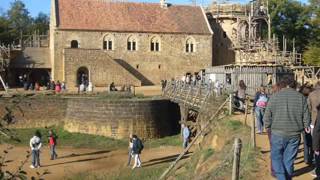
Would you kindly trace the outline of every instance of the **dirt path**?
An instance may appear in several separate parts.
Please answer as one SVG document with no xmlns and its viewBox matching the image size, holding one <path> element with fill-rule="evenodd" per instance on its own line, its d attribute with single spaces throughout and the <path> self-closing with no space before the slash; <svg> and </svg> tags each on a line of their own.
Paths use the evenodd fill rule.
<svg viewBox="0 0 320 180">
<path fill-rule="evenodd" d="M 52 180 L 62 179 L 67 176 L 78 173 L 88 171 L 95 171 L 102 170 L 108 172 L 117 170 L 126 166 L 128 155 L 126 150 L 109 151 L 107 150 L 83 149 L 78 149 L 66 147 L 62 148 L 58 148 L 57 151 L 59 158 L 53 161 L 49 159 L 49 151 L 47 147 L 43 147 L 41 154 L 41 168 L 37 169 L 32 169 L 29 167 L 31 163 L 31 158 L 29 158 L 28 162 L 23 168 L 28 174 L 28 176 L 36 176 L 37 171 L 41 173 L 45 170 L 49 170 L 50 174 L 46 175 L 45 178 L 47 180 L 53 179 Z M 142 162 L 142 166 L 150 166 L 173 160 L 181 152 L 182 148 L 176 147 L 161 147 L 159 148 L 149 149 L 145 149 L 141 157 Z M 26 151 L 29 150 L 28 147 L 14 147 L 14 149 L 10 151 L 6 159 L 8 160 L 12 160 L 12 162 L 8 163 L 8 167 L 5 168 L 11 170 L 15 170 L 19 165 L 21 160 L 24 160 L 26 155 Z M 1 153 L 8 145 L 0 145 Z"/>
<path fill-rule="evenodd" d="M 266 180 L 271 180 L 276 179 L 271 176 L 270 163 L 270 147 L 268 137 L 266 133 L 265 133 L 261 135 L 257 134 L 256 136 L 256 140 L 257 146 L 262 154 L 262 159 L 257 160 L 260 164 L 260 168 L 261 167 L 258 174 L 259 174 L 259 179 Z M 299 148 L 299 152 L 295 162 L 294 169 L 295 167 L 295 176 L 292 180 L 310 180 L 314 179 L 310 174 L 310 173 L 313 169 L 313 168 L 304 163 L 303 150 L 303 142 L 301 142 L 301 144 Z M 244 123 L 244 115 L 236 115 L 231 119 L 239 120 Z M 248 115 L 247 124 L 251 125 L 252 117 L 251 115 Z"/>
</svg>

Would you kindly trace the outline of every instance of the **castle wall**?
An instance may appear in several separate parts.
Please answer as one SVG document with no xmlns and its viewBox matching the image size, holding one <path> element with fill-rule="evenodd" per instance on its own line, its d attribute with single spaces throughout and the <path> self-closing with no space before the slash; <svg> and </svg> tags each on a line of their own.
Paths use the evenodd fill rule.
<svg viewBox="0 0 320 180">
<path fill-rule="evenodd" d="M 120 65 L 112 59 L 108 55 L 107 53 L 100 50 L 75 49 L 74 49 L 64 49 L 64 73 L 65 80 L 68 84 L 69 87 L 76 87 L 77 83 L 77 72 L 79 68 L 84 67 L 88 69 L 89 73 L 89 77 L 94 86 L 107 87 L 113 82 L 118 85 L 121 84 L 132 85 L 137 86 L 141 86 L 141 81 L 134 76 Z"/>
<path fill-rule="evenodd" d="M 194 35 L 172 34 L 133 33 L 106 32 L 90 31 L 70 31 L 58 30 L 55 32 L 54 45 L 54 80 L 67 80 L 64 72 L 69 70 L 64 68 L 64 58 L 63 49 L 70 48 L 71 40 L 77 40 L 81 49 L 98 49 L 102 50 L 103 44 L 103 39 L 105 35 L 109 35 L 113 37 L 113 50 L 109 51 L 105 51 L 108 55 L 119 62 L 134 75 L 140 79 L 144 85 L 155 84 L 159 84 L 162 79 L 170 79 L 182 75 L 187 72 L 196 72 L 207 67 L 212 65 L 212 35 Z M 155 52 L 150 50 L 150 41 L 153 36 L 157 36 L 161 39 L 160 52 Z M 194 53 L 185 53 L 186 39 L 191 36 L 195 40 L 196 50 Z M 127 41 L 129 36 L 133 36 L 137 41 L 137 51 L 127 51 Z M 91 59 L 87 59 L 87 61 L 91 61 Z M 108 68 L 104 71 L 108 72 Z"/>
<path fill-rule="evenodd" d="M 66 130 L 72 132 L 77 132 L 97 135 L 101 135 L 116 138 L 127 138 L 130 133 L 134 133 L 143 138 L 153 138 L 160 137 L 172 134 L 178 130 L 178 121 L 180 120 L 179 111 L 179 107 L 168 100 L 134 99 L 124 99 L 116 100 L 93 98 L 73 98 L 51 97 L 39 97 L 35 98 L 25 98 L 19 102 L 19 101 L 11 99 L 0 99 L 0 117 L 4 117 L 7 112 L 4 107 L 10 108 L 16 120 L 15 128 L 25 128 L 46 127 L 56 125 L 63 125 Z"/>
</svg>

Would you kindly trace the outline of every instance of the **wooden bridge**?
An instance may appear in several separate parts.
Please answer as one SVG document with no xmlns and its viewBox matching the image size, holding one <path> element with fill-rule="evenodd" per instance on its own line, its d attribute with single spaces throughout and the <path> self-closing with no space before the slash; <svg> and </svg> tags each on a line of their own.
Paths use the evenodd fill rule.
<svg viewBox="0 0 320 180">
<path fill-rule="evenodd" d="M 196 142 L 200 142 L 212 125 L 214 126 L 215 123 L 224 116 L 223 112 L 225 107 L 229 101 L 229 98 L 223 95 L 218 95 L 212 85 L 206 85 L 202 83 L 194 84 L 188 84 L 181 81 L 173 81 L 168 83 L 163 92 L 163 96 L 180 105 L 181 115 L 181 119 L 180 123 L 187 125 L 191 132 L 191 141 L 189 145 L 165 171 L 161 176 L 160 179 L 164 179 L 167 175 L 174 167 L 178 162 L 188 151 Z"/>
</svg>

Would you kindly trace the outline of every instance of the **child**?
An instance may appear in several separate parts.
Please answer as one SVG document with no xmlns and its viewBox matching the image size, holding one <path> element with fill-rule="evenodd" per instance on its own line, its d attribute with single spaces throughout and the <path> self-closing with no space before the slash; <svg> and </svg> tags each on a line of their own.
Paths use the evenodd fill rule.
<svg viewBox="0 0 320 180">
<path fill-rule="evenodd" d="M 57 138 L 55 134 L 54 134 L 52 130 L 50 130 L 49 133 L 49 145 L 51 157 L 51 160 L 53 160 L 57 158 L 57 155 L 55 150 L 57 142 L 56 140 Z"/>
</svg>

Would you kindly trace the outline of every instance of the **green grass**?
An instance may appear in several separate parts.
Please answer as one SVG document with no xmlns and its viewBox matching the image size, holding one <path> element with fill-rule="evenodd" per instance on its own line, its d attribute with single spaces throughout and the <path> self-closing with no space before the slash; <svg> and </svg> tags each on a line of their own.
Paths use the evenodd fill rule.
<svg viewBox="0 0 320 180">
<path fill-rule="evenodd" d="M 53 127 L 54 132 L 56 133 L 58 137 L 57 142 L 59 146 L 69 146 L 78 148 L 82 148 L 111 149 L 123 148 L 127 147 L 127 141 L 123 140 L 117 140 L 110 138 L 102 136 L 92 135 L 77 133 L 71 133 L 64 130 L 60 127 Z M 7 143 L 17 145 L 28 145 L 30 139 L 33 135 L 36 130 L 40 131 L 42 135 L 42 141 L 45 145 L 47 144 L 48 130 L 49 129 L 41 128 L 31 128 L 29 129 L 12 129 L 12 130 L 16 135 L 16 136 L 20 141 L 21 142 L 14 141 L 4 137 L 0 135 L 0 143 Z"/>
<path fill-rule="evenodd" d="M 146 167 L 138 168 L 134 170 L 131 170 L 131 168 L 122 168 L 115 172 L 93 172 L 85 172 L 74 175 L 70 177 L 66 177 L 65 179 L 70 180 L 84 180 L 82 179 L 91 180 L 157 180 L 169 165 L 169 163 L 162 163 L 162 164 Z"/>
<path fill-rule="evenodd" d="M 209 149 L 204 149 L 203 152 L 203 161 L 205 161 L 214 154 L 214 150 L 211 148 L 207 148 Z"/>
<path fill-rule="evenodd" d="M 170 136 L 158 139 L 153 139 L 145 142 L 145 147 L 150 148 L 155 148 L 163 146 L 182 146 L 182 139 L 180 134 L 177 135 L 171 136 Z"/>
<path fill-rule="evenodd" d="M 232 120 L 229 120 L 225 121 L 225 124 L 227 128 L 233 131 L 237 130 L 243 127 L 243 125 L 240 121 Z"/>
<path fill-rule="evenodd" d="M 69 146 L 77 148 L 110 149 L 127 148 L 128 144 L 127 139 L 115 139 L 102 136 L 85 134 L 79 133 L 71 133 L 65 130 L 61 127 L 51 127 L 58 137 L 57 142 L 59 146 Z M 42 141 L 45 146 L 47 142 L 48 133 L 49 129 L 43 128 L 29 128 L 27 129 L 12 129 L 15 135 L 20 141 L 14 141 L 5 137 L 0 134 L 0 143 L 6 143 L 16 145 L 28 145 L 30 139 L 34 134 L 36 130 L 40 131 L 42 135 Z M 158 139 L 154 139 L 148 140 L 144 142 L 145 148 L 155 148 L 163 146 L 182 146 L 182 141 L 180 135 L 176 135 L 174 136 L 170 136 Z"/>
</svg>

